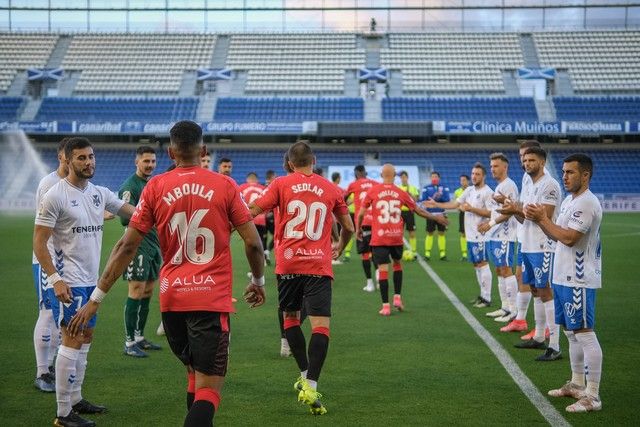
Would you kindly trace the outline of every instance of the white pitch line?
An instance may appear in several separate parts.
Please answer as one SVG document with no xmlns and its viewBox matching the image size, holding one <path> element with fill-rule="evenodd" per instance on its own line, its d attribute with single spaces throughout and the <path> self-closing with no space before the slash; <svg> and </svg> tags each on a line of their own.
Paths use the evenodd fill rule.
<svg viewBox="0 0 640 427">
<path fill-rule="evenodd" d="M 451 290 L 448 286 L 428 264 L 420 256 L 417 259 L 420 265 L 445 295 L 452 304 L 476 333 L 481 338 L 532 404 L 548 422 L 552 426 L 571 426 L 556 409 L 537 388 L 521 369 L 516 362 L 511 356 L 491 334 L 487 329 L 483 327 L 473 315 Z M 408 243 L 405 238 L 405 246 L 410 249 Z"/>
</svg>

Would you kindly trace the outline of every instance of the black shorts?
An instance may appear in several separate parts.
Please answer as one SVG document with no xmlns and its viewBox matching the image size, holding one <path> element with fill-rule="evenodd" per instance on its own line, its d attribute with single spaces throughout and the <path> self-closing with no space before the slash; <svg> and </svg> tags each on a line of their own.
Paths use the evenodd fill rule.
<svg viewBox="0 0 640 427">
<path fill-rule="evenodd" d="M 266 222 L 266 231 L 272 234 L 274 233 L 275 227 L 274 216 L 273 211 L 270 211 L 265 214 Z"/>
<path fill-rule="evenodd" d="M 267 229 L 266 225 L 256 225 L 256 228 L 261 239 L 263 245 L 263 249 L 267 250 Z"/>
<path fill-rule="evenodd" d="M 426 222 L 426 231 L 429 233 L 433 233 L 436 229 L 436 227 L 438 231 L 443 232 L 447 230 L 447 227 L 435 221 L 427 219 Z M 442 214 L 446 219 L 446 214 Z"/>
<path fill-rule="evenodd" d="M 207 375 L 225 376 L 227 371 L 230 333 L 229 314 L 205 311 L 194 311 L 190 312 L 162 312 L 162 321 L 169 346 L 173 352 L 183 364 L 191 366 L 195 370 Z"/>
<path fill-rule="evenodd" d="M 357 253 L 360 254 L 371 252 L 370 242 L 371 238 L 371 226 L 361 226 L 363 235 L 362 240 L 356 240 Z"/>
<path fill-rule="evenodd" d="M 301 310 L 304 303 L 307 315 L 312 316 L 318 316 L 331 317 L 332 279 L 328 276 L 296 274 L 290 274 L 286 275 L 277 275 L 278 290 L 279 298 L 279 309 L 286 312 L 293 312 Z"/>
<path fill-rule="evenodd" d="M 416 230 L 415 221 L 415 215 L 413 211 L 401 211 L 401 216 L 404 222 L 405 228 L 408 231 L 414 231 Z"/>
<path fill-rule="evenodd" d="M 397 246 L 372 246 L 372 250 L 373 258 L 374 262 L 378 265 L 383 264 L 389 264 L 390 261 L 389 258 L 396 261 L 401 260 L 404 248 L 401 244 Z"/>
<path fill-rule="evenodd" d="M 464 225 L 465 212 L 461 211 L 459 213 L 459 231 L 461 234 L 465 234 L 465 223 Z"/>
</svg>

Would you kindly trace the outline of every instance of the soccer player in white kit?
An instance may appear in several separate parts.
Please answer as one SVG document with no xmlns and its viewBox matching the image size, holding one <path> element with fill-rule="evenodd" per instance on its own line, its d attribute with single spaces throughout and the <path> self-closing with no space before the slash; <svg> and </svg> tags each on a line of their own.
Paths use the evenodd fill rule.
<svg viewBox="0 0 640 427">
<path fill-rule="evenodd" d="M 78 309 L 86 304 L 97 282 L 105 211 L 115 212 L 124 217 L 130 217 L 134 211 L 134 207 L 121 201 L 108 188 L 96 186 L 89 182 L 95 171 L 95 159 L 92 146 L 87 138 L 75 138 L 68 139 L 65 149 L 65 157 L 69 170 L 68 176 L 52 186 L 42 199 L 35 222 L 33 248 L 42 269 L 47 275 L 47 292 L 52 304 L 53 317 L 63 334 L 56 361 L 56 387 L 57 415 L 53 425 L 62 426 L 89 427 L 96 424 L 77 415 L 83 413 L 100 413 L 106 411 L 105 407 L 93 404 L 82 398 L 81 389 L 85 374 L 88 354 L 96 319 L 91 319 L 90 325 L 81 336 L 71 337 L 67 331 L 67 326 Z M 51 239 L 56 257 L 55 265 L 46 244 Z"/>
<path fill-rule="evenodd" d="M 493 312 L 486 313 L 487 317 L 492 317 L 498 322 L 509 322 L 515 318 L 517 310 L 516 301 L 518 286 L 516 277 L 512 271 L 516 238 L 517 220 L 511 216 L 505 216 L 498 213 L 499 204 L 493 201 L 490 221 L 482 221 L 478 226 L 479 232 L 489 235 L 489 253 L 496 270 L 501 307 Z M 519 200 L 518 188 L 513 180 L 508 177 L 509 160 L 503 153 L 493 153 L 490 157 L 490 163 L 491 173 L 498 183 L 494 194 L 500 194 L 512 200 Z"/>
<path fill-rule="evenodd" d="M 552 291 L 550 285 L 550 279 L 552 256 L 555 249 L 555 242 L 546 236 L 542 230 L 536 223 L 524 218 L 523 208 L 530 204 L 544 204 L 547 216 L 552 220 L 556 220 L 561 192 L 558 182 L 545 172 L 546 152 L 537 146 L 526 149 L 523 159 L 526 173 L 531 177 L 531 181 L 523 181 L 523 187 L 520 196 L 521 204 L 508 199 L 504 203 L 501 213 L 512 214 L 522 223 L 522 283 L 530 285 L 534 301 L 535 336 L 518 344 L 514 347 L 529 349 L 546 349 L 545 353 L 537 357 L 536 361 L 550 361 L 557 360 L 562 357 L 559 346 L 559 328 L 555 322 L 555 312 Z M 545 326 L 550 330 L 548 349 L 545 343 Z"/>
<path fill-rule="evenodd" d="M 544 208 L 539 205 L 528 205 L 524 212 L 527 219 L 535 221 L 549 238 L 557 241 L 553 266 L 553 275 L 552 280 L 555 297 L 556 322 L 562 325 L 568 338 L 572 379 L 560 388 L 549 391 L 549 395 L 555 397 L 572 397 L 579 400 L 565 408 L 569 412 L 585 412 L 601 410 L 602 405 L 599 395 L 599 387 L 602 365 L 602 351 L 594 330 L 595 316 L 595 290 L 601 288 L 601 255 L 600 226 L 602 218 L 602 209 L 598 200 L 589 189 L 589 183 L 593 174 L 593 164 L 591 158 L 583 154 L 573 154 L 564 159 L 563 168 L 563 182 L 565 189 L 569 194 L 562 203 L 559 216 L 554 224 L 544 213 Z"/>
<path fill-rule="evenodd" d="M 486 169 L 482 164 L 476 163 L 472 169 L 471 177 L 472 185 L 466 188 L 460 197 L 450 202 L 436 202 L 432 199 L 422 203 L 427 208 L 459 209 L 465 212 L 465 231 L 467 243 L 469 261 L 473 263 L 481 294 L 473 301 L 474 307 L 480 308 L 489 307 L 491 302 L 492 273 L 488 263 L 488 255 L 486 245 L 487 238 L 478 230 L 478 225 L 485 219 L 491 216 L 493 190 L 485 183 L 486 175 Z"/>
<path fill-rule="evenodd" d="M 54 320 L 50 301 L 46 293 L 47 275 L 43 272 L 34 252 L 32 258 L 32 266 L 34 282 L 38 298 L 38 318 L 34 328 L 33 337 L 37 369 L 37 375 L 34 383 L 35 387 L 44 392 L 55 392 L 55 381 L 53 361 L 61 338 Z M 57 169 L 46 176 L 39 182 L 36 193 L 36 207 L 39 207 L 46 192 L 68 174 L 68 168 L 64 156 L 64 148 L 68 138 L 63 138 L 57 148 L 57 155 L 59 164 Z M 53 244 L 49 240 L 47 247 L 52 258 L 54 258 Z"/>
</svg>

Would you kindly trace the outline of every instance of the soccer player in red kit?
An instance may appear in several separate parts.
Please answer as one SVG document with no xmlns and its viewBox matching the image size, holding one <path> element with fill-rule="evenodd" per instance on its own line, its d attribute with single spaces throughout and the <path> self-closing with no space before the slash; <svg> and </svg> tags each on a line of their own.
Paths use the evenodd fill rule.
<svg viewBox="0 0 640 427">
<path fill-rule="evenodd" d="M 259 197 L 266 187 L 258 182 L 258 178 L 255 172 L 249 172 L 246 178 L 246 182 L 240 185 L 239 188 L 241 194 L 246 203 L 249 204 Z M 261 238 L 262 243 L 265 250 L 265 261 L 268 266 L 270 264 L 269 252 L 266 250 L 267 246 L 267 239 L 266 214 L 261 214 L 252 219 Z"/>
<path fill-rule="evenodd" d="M 354 228 L 345 202 L 341 194 L 332 183 L 313 172 L 315 157 L 309 145 L 303 142 L 297 142 L 288 149 L 289 164 L 293 170 L 291 174 L 276 178 L 267 188 L 261 197 L 255 200 L 250 206 L 251 214 L 257 215 L 265 211 L 278 209 L 275 234 L 279 239 L 275 251 L 280 310 L 285 312 L 284 323 L 285 333 L 292 353 L 300 370 L 300 377 L 294 386 L 298 392 L 298 400 L 309 405 L 312 414 L 321 415 L 327 412 L 320 400 L 321 395 L 317 391 L 317 382 L 328 350 L 333 272 L 331 262 L 332 258 L 337 259 L 352 236 Z M 300 313 L 303 303 L 310 321 L 312 333 L 308 349 L 300 325 Z M 339 240 L 332 248 L 331 235 L 334 215 L 342 227 Z"/>
<path fill-rule="evenodd" d="M 352 193 L 355 207 L 355 224 L 356 228 L 360 227 L 362 231 L 362 238 L 357 240 L 357 252 L 361 255 L 362 265 L 366 279 L 366 285 L 363 290 L 369 292 L 375 292 L 375 287 L 372 279 L 371 262 L 371 250 L 370 246 L 371 232 L 371 213 L 367 210 L 361 220 L 361 224 L 358 223 L 359 213 L 365 196 L 368 190 L 379 183 L 371 179 L 367 178 L 367 173 L 364 165 L 358 165 L 353 169 L 356 179 L 349 184 L 344 196 L 346 201 Z"/>
<path fill-rule="evenodd" d="M 101 301 L 132 259 L 145 234 L 155 226 L 158 232 L 163 261 L 160 276 L 160 303 L 163 323 L 169 345 L 174 353 L 187 368 L 188 383 L 187 404 L 189 409 L 184 425 L 188 427 L 210 425 L 220 400 L 220 394 L 227 368 L 229 339 L 229 313 L 234 311 L 231 299 L 232 279 L 230 244 L 231 226 L 235 227 L 245 244 L 245 252 L 251 268 L 252 278 L 245 292 L 245 300 L 253 307 L 264 303 L 263 249 L 251 215 L 239 192 L 237 185 L 228 177 L 200 167 L 200 159 L 205 149 L 202 143 L 202 130 L 195 122 L 181 120 L 170 129 L 169 155 L 176 163 L 176 169 L 152 178 L 144 188 L 135 212 L 124 235 L 116 245 L 89 303 L 72 320 L 70 326 L 72 333 L 78 334 L 97 310 Z"/>
<path fill-rule="evenodd" d="M 420 216 L 446 225 L 448 221 L 443 215 L 434 215 L 424 210 L 417 208 L 415 200 L 407 193 L 398 188 L 394 183 L 396 172 L 394 166 L 390 164 L 384 164 L 381 173 L 383 183 L 375 185 L 366 193 L 362 203 L 362 208 L 359 212 L 357 224 L 362 224 L 368 208 L 372 207 L 371 244 L 373 258 L 379 269 L 379 282 L 382 301 L 382 308 L 378 313 L 386 317 L 391 314 L 388 291 L 389 256 L 393 264 L 394 297 L 393 302 L 394 307 L 400 311 L 404 309 L 401 297 L 402 279 L 403 228 L 404 224 L 401 214 L 401 207 L 405 206 Z M 357 231 L 358 240 L 363 237 L 363 226 L 358 226 Z"/>
</svg>

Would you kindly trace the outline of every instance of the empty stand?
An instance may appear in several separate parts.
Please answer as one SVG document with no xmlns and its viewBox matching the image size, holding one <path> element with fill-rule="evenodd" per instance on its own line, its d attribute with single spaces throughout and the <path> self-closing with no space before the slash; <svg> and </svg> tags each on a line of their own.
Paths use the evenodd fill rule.
<svg viewBox="0 0 640 427">
<path fill-rule="evenodd" d="M 158 121 L 167 122 L 186 119 L 195 120 L 198 103 L 198 98 L 68 98 L 46 97 L 43 101 L 35 120 L 66 120 L 103 121 L 107 120 L 148 121 Z"/>
<path fill-rule="evenodd" d="M 344 80 L 345 70 L 353 70 L 364 66 L 365 58 L 364 50 L 357 48 L 357 40 L 355 34 L 234 34 L 231 38 L 226 65 L 231 69 L 249 71 L 245 92 L 250 93 L 273 93 L 277 92 L 294 93 L 306 92 L 339 94 L 344 92 Z"/>
<path fill-rule="evenodd" d="M 82 75 L 74 91 L 84 93 L 107 92 L 142 92 L 157 93 L 168 92 L 175 93 L 179 90 L 184 70 L 195 70 L 199 67 L 208 66 L 216 40 L 216 35 L 191 34 L 86 34 L 74 36 L 61 66 L 68 70 L 82 70 Z"/>
<path fill-rule="evenodd" d="M 16 74 L 32 67 L 41 68 L 45 66 L 49 57 L 55 46 L 58 36 L 50 34 L 3 33 L 0 33 L 0 92 L 4 92 L 8 89 Z"/>
<path fill-rule="evenodd" d="M 286 122 L 314 121 L 320 120 L 327 121 L 350 121 L 363 119 L 363 101 L 359 98 L 220 98 L 217 103 L 214 120 L 253 121 Z"/>
<path fill-rule="evenodd" d="M 542 66 L 568 69 L 575 92 L 612 91 L 640 91 L 640 31 L 611 31 L 607 32 L 587 31 L 583 32 L 559 32 L 539 33 L 533 34 Z"/>
<path fill-rule="evenodd" d="M 5 120 L 10 121 L 17 120 L 18 111 L 21 107 L 24 101 L 24 99 L 20 97 L 0 97 L 0 120 Z"/>
<path fill-rule="evenodd" d="M 534 121 L 538 119 L 534 102 L 532 98 L 517 97 L 497 98 L 450 98 L 443 97 L 439 98 L 389 98 L 383 99 L 382 106 L 383 120 L 396 121 L 441 120 L 502 120 L 506 121 L 519 120 L 527 120 Z"/>
<path fill-rule="evenodd" d="M 555 97 L 553 101 L 555 106 L 557 116 L 559 120 L 594 120 L 613 121 L 640 120 L 640 97 L 627 97 L 621 96 L 619 97 Z"/>
<path fill-rule="evenodd" d="M 575 150 L 555 150 L 552 152 L 558 178 L 562 176 L 562 171 L 563 159 L 567 156 L 574 153 L 579 152 L 589 155 L 592 159 L 594 163 L 594 173 L 590 183 L 590 188 L 593 193 L 608 195 L 619 193 L 628 194 L 640 194 L 640 180 L 637 179 L 637 167 L 640 162 L 640 151 L 634 150 L 610 150 L 602 151 L 573 149 Z"/>
<path fill-rule="evenodd" d="M 424 34 L 389 34 L 389 49 L 381 49 L 381 64 L 388 68 L 401 70 L 403 77 L 403 93 L 444 93 L 467 92 L 504 93 L 504 87 L 501 69 L 515 69 L 524 65 L 518 35 L 513 33 L 426 33 Z"/>
</svg>

